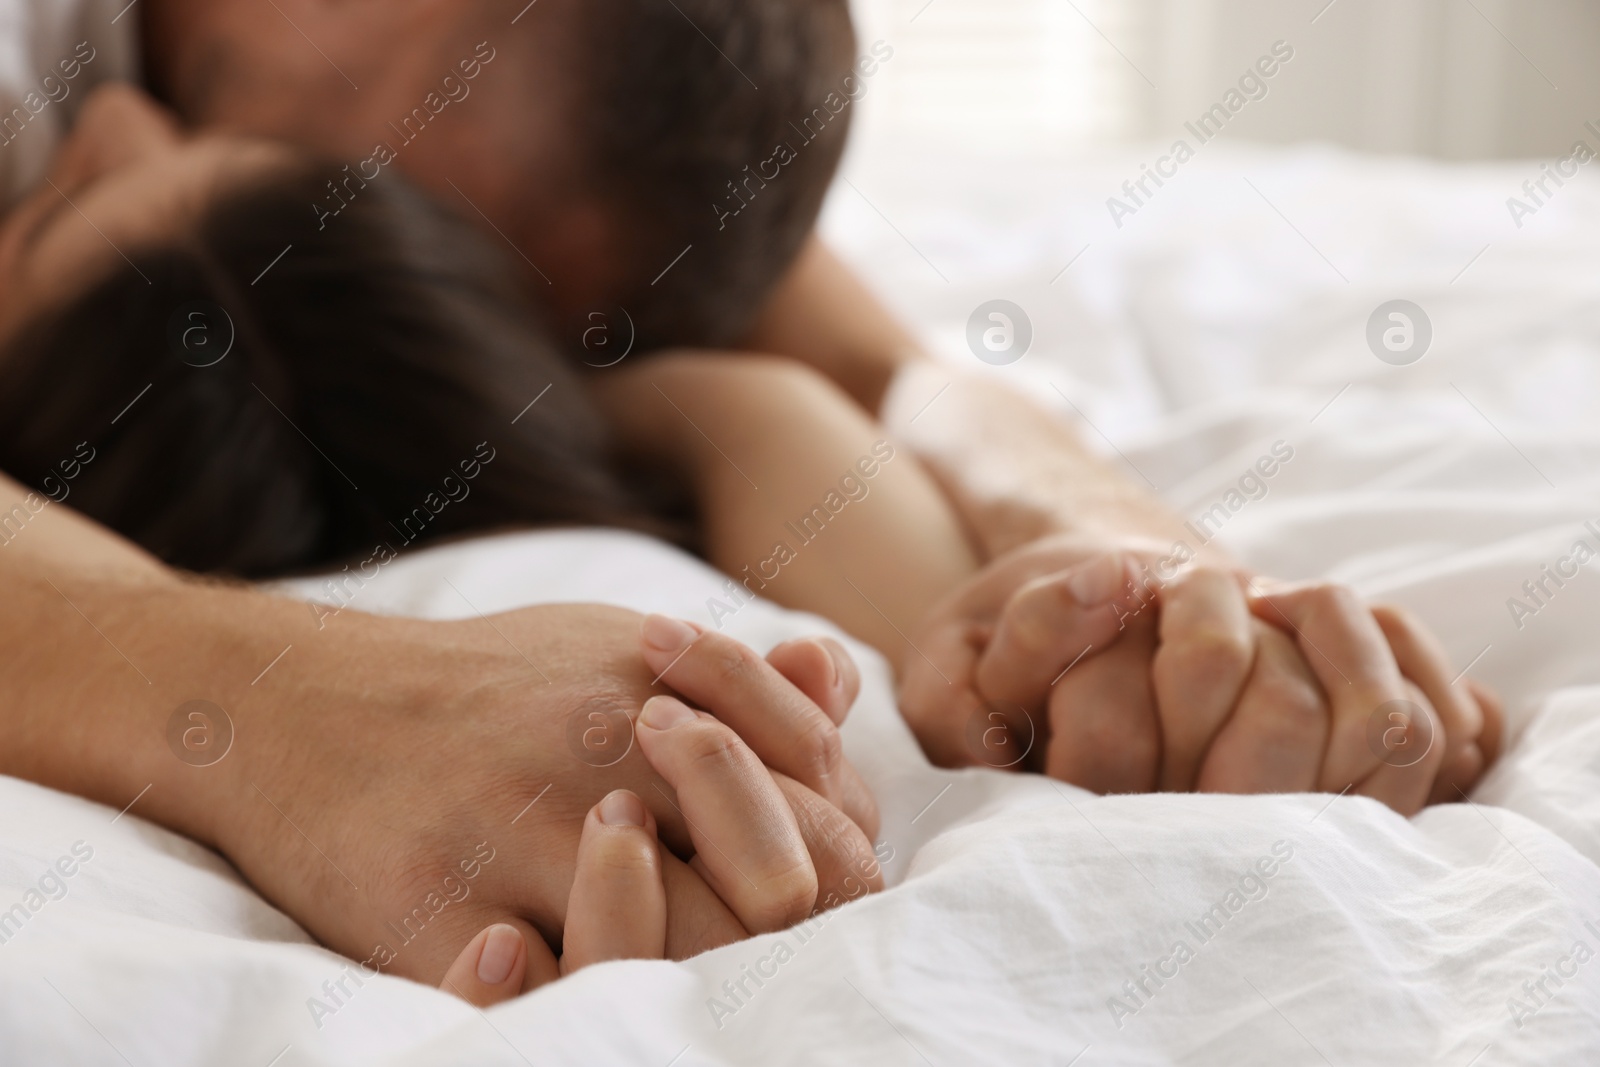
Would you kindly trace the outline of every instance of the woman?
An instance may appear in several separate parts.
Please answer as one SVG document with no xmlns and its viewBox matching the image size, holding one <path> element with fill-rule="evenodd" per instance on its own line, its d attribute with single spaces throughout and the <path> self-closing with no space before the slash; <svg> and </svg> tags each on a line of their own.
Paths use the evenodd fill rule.
<svg viewBox="0 0 1600 1067">
<path fill-rule="evenodd" d="M 642 512 L 607 462 L 603 428 L 572 373 L 523 314 L 500 257 L 470 230 L 393 174 L 365 183 L 345 168 L 268 142 L 215 136 L 185 138 L 165 112 L 136 89 L 117 85 L 94 93 L 47 179 L 0 226 L 0 467 L 128 536 L 174 566 L 257 577 L 400 548 L 426 537 L 514 522 L 643 525 Z M 320 225 L 314 208 L 335 190 L 350 203 Z"/>
<path fill-rule="evenodd" d="M 196 572 L 267 576 L 493 525 L 570 523 L 658 529 L 608 463 L 603 427 L 576 378 L 523 313 L 501 258 L 466 227 L 392 174 L 364 186 L 341 167 L 268 142 L 213 136 L 186 138 L 162 110 L 137 89 L 112 85 L 93 94 L 44 183 L 0 223 L 0 468 L 130 537 L 167 562 Z M 619 789 L 593 807 L 584 825 L 561 963 L 533 931 L 497 922 L 466 946 L 443 987 L 484 1005 L 603 958 L 663 955 L 667 907 L 655 821 L 636 795 Z M 320 227 L 311 206 L 327 196 L 332 178 L 351 202 Z M 651 733 L 640 729 L 641 747 L 650 758 Z"/>
</svg>

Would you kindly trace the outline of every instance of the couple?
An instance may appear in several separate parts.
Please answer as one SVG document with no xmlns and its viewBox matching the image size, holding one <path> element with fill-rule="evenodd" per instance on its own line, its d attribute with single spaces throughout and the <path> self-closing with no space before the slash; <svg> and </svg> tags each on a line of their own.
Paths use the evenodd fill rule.
<svg viewBox="0 0 1600 1067">
<path fill-rule="evenodd" d="M 1325 584 L 1286 587 L 1180 543 L 1181 519 L 1087 452 L 1074 429 L 989 380 L 940 370 L 810 233 L 866 73 L 843 4 L 778 0 L 454 2 L 150 0 L 121 15 L 86 3 L 59 21 L 97 53 L 0 151 L 52 142 L 48 170 L 6 169 L 28 191 L 0 223 L 0 461 L 0 565 L 13 599 L 1 639 L 0 771 L 131 810 L 218 849 L 269 899 L 344 956 L 490 1004 L 605 958 L 691 955 L 879 889 L 874 798 L 842 753 L 839 731 L 859 682 L 847 651 L 829 639 L 788 642 L 762 656 L 706 626 L 594 605 L 550 605 L 450 624 L 322 610 L 192 572 L 251 577 L 370 566 L 425 540 L 514 524 L 623 525 L 690 544 L 730 575 L 729 603 L 757 595 L 829 617 L 884 654 L 897 671 L 902 710 L 933 762 L 1032 770 L 1095 790 L 1354 791 L 1409 813 L 1468 789 L 1497 751 L 1499 712 L 1492 695 L 1457 675 L 1420 622 Z M 386 960 L 387 929 L 493 839 L 467 899 Z M 176 759 L 168 728 L 195 699 L 225 708 L 235 732 L 227 757 L 206 767 Z M 620 713 L 635 720 L 636 752 L 600 771 L 568 749 L 571 724 Z M 637 325 L 637 353 L 614 367 L 584 367 L 583 330 L 618 307 Z M 745 172 L 811 115 L 820 133 L 769 183 Z M 150 90 L 88 84 L 100 59 L 138 52 Z M 718 206 L 744 182 L 740 215 Z"/>
</svg>

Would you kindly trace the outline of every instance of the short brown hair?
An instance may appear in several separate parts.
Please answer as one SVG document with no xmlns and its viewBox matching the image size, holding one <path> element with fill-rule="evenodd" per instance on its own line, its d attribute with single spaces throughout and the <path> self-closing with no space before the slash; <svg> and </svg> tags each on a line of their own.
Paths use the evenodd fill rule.
<svg viewBox="0 0 1600 1067">
<path fill-rule="evenodd" d="M 615 215 L 628 276 L 618 297 L 636 324 L 640 347 L 726 344 L 739 337 L 812 228 L 844 148 L 852 108 L 847 105 L 856 47 L 847 0 L 583 0 L 579 31 L 585 88 L 576 118 L 585 157 L 578 163 Z M 777 155 L 790 157 L 771 178 Z"/>
</svg>

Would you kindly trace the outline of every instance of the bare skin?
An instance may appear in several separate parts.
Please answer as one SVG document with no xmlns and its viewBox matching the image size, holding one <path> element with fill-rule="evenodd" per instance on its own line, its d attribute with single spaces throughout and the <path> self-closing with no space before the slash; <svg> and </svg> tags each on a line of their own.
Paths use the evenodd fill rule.
<svg viewBox="0 0 1600 1067">
<path fill-rule="evenodd" d="M 807 359 L 830 375 L 920 455 L 953 503 L 983 562 L 1002 565 L 1012 550 L 1052 553 L 1051 534 L 1090 535 L 1098 553 L 1133 552 L 1150 537 L 1164 538 L 1176 522 L 1159 503 L 1102 466 L 1057 419 L 990 385 L 964 381 L 952 393 L 962 401 L 955 417 L 910 421 L 924 358 L 915 343 L 819 245 L 810 248 L 775 292 L 747 343 L 754 348 Z M 181 99 L 222 61 L 247 72 L 231 113 L 211 116 L 227 130 L 283 137 L 348 158 L 363 158 L 375 131 L 415 104 L 441 74 L 485 38 L 479 5 L 413 0 L 398 3 L 283 0 L 277 5 L 154 0 L 143 8 L 149 40 L 172 50 L 151 63 L 169 92 Z M 509 231 L 530 261 L 562 264 L 551 295 L 557 306 L 583 306 L 608 290 L 613 241 L 600 211 L 537 146 L 560 134 L 559 85 L 522 82 L 490 93 L 485 82 L 457 114 L 475 117 L 410 146 L 402 167 L 438 194 L 460 196 L 493 227 Z M 1267 656 L 1264 632 L 1249 621 L 1259 602 L 1218 572 L 1196 587 L 1189 610 L 1177 612 L 1164 600 L 1150 656 L 1204 667 L 1194 713 L 1160 715 L 1193 747 L 1228 720 L 1220 717 Z M 967 635 L 946 653 L 944 673 L 965 686 L 988 636 L 1030 632 L 1021 624 L 1038 600 L 1038 580 L 1069 582 L 1072 563 L 1065 570 L 995 569 L 977 605 L 953 598 L 934 621 Z M 256 638 L 276 638 L 269 610 L 247 620 L 254 602 L 192 599 L 186 590 L 163 601 L 173 634 L 207 650 L 205 664 L 170 661 L 171 676 L 220 686 L 243 661 L 227 659 Z M 32 627 L 12 635 L 22 656 L 12 667 L 42 708 L 91 684 L 61 664 L 33 676 L 41 649 L 67 648 L 82 663 L 99 637 Z M 144 593 L 96 570 L 93 535 L 81 529 L 57 542 L 86 550 L 77 559 L 54 562 L 76 605 L 92 618 L 133 618 L 131 604 Z M 1271 603 L 1269 614 L 1308 610 L 1354 651 L 1371 650 L 1367 625 L 1375 619 L 1400 658 L 1401 628 L 1349 607 L 1342 594 L 1324 593 L 1324 607 Z M 1119 716 L 1131 729 L 1091 731 L 1106 751 L 1131 753 L 1130 774 L 1163 751 L 1150 743 L 1149 715 Z M 937 701 L 920 708 L 910 689 L 906 706 L 931 752 L 963 713 Z M 378 708 L 411 706 L 419 700 L 417 680 L 374 672 L 376 691 L 351 695 Z M 552 616 L 529 623 L 529 642 L 558 648 L 563 623 Z M 17 617 L 44 610 L 59 592 L 32 582 Z M 544 890 L 536 911 L 543 917 L 560 914 L 564 894 Z M 1115 706 L 1140 705 L 1150 694 L 1117 684 Z M 358 644 L 346 654 L 384 664 L 379 643 Z M 207 51 L 219 40 L 252 46 L 258 53 Z M 1090 659 L 1080 666 L 1087 677 L 1120 661 Z M 1181 782 L 1192 754 L 1161 773 Z M 45 757 L 18 750 L 19 766 Z M 428 963 L 442 972 L 450 955 L 438 955 Z M 74 771 L 55 767 L 59 780 L 72 782 Z M 561 4 L 547 0 L 539 10 L 560 12 Z M 319 669 L 336 674 L 336 660 L 325 660 Z M 1457 712 L 1466 731 L 1471 712 Z M 127 784 L 108 778 L 98 788 Z M 456 678 L 440 663 L 440 678 Z M 501 136 L 511 122 L 518 136 Z"/>
<path fill-rule="evenodd" d="M 108 270 L 138 270 L 124 255 L 169 240 L 197 217 L 213 194 L 236 183 L 259 178 L 290 162 L 293 154 L 274 142 L 223 135 L 190 136 L 140 91 L 120 84 L 100 88 L 87 100 L 72 133 L 59 151 L 45 183 L 34 190 L 0 221 L 0 339 L 42 310 L 58 306 Z"/>
<path fill-rule="evenodd" d="M 155 90 L 195 127 L 286 141 L 352 164 L 371 157 L 377 143 L 391 143 L 399 153 L 391 165 L 520 252 L 515 261 L 532 293 L 561 317 L 606 304 L 619 285 L 618 254 L 627 240 L 586 183 L 568 166 L 572 77 L 562 61 L 569 23 L 581 0 L 542 0 L 512 24 L 523 4 L 490 0 L 275 0 L 148 0 L 141 5 L 147 68 Z M 394 126 L 440 88 L 447 74 L 468 91 L 408 141 Z"/>
<path fill-rule="evenodd" d="M 1092 454 L 1069 424 L 991 378 L 965 374 L 932 359 L 835 255 L 813 240 L 774 291 L 746 343 L 757 350 L 793 352 L 839 382 L 926 466 L 959 516 L 986 568 L 965 591 L 951 592 L 915 639 L 928 655 L 906 659 L 901 706 L 933 759 L 959 765 L 974 759 L 964 736 L 974 708 L 994 700 L 978 673 L 984 660 L 1051 677 L 1078 663 L 1058 686 L 1030 690 L 1020 702 L 1036 721 L 1045 768 L 1088 787 L 1119 791 L 1249 782 L 1254 753 L 1265 754 L 1283 723 L 1260 717 L 1261 700 L 1244 700 L 1253 686 L 1299 696 L 1332 665 L 1315 647 L 1339 647 L 1353 658 L 1332 668 L 1338 683 L 1323 685 L 1311 721 L 1339 720 L 1328 742 L 1335 772 L 1295 779 L 1381 794 L 1402 810 L 1457 797 L 1499 752 L 1500 709 L 1497 697 L 1471 679 L 1455 679 L 1436 640 L 1420 621 L 1393 608 L 1365 606 L 1348 589 L 1320 582 L 1280 604 L 1275 584 L 1208 545 L 1186 565 L 1195 569 L 1155 596 L 1134 628 L 1144 645 L 1125 641 L 1111 651 L 1084 636 L 1070 589 L 1073 570 L 1102 555 L 1132 558 L 1142 586 L 1173 577 L 1156 565 L 1171 556 L 1183 522 L 1164 503 Z M 1387 700 L 1415 698 L 1420 718 L 1438 719 L 1441 764 L 1419 790 L 1415 776 L 1397 775 L 1353 738 Z M 1220 744 L 1225 758 L 1206 764 L 1202 754 Z M 1303 624 L 1327 628 L 1313 646 Z M 1064 708 L 1092 709 L 1063 723 Z M 1253 711 L 1242 729 L 1234 719 L 1240 709 Z"/>
<path fill-rule="evenodd" d="M 487 620 L 442 624 L 341 613 L 324 624 L 305 605 L 242 588 L 203 584 L 180 575 L 104 529 L 0 475 L 0 573 L 12 598 L 0 656 L 6 711 L 0 718 L 0 771 L 137 812 L 222 851 L 255 886 L 325 943 L 360 961 L 394 938 L 389 930 L 481 847 L 494 854 L 470 898 L 379 966 L 433 983 L 486 921 L 518 929 L 535 965 L 561 940 L 587 813 L 609 791 L 625 786 L 648 803 L 664 840 L 665 951 L 679 957 L 808 916 L 844 883 L 882 885 L 870 847 L 878 816 L 871 796 L 840 752 L 837 730 L 854 698 L 854 665 L 834 641 L 788 642 L 763 659 L 726 638 L 596 605 L 545 606 Z M 138 91 L 112 86 L 92 96 L 48 183 L 0 223 L 0 335 L 109 270 L 134 270 L 142 248 L 178 237 L 211 196 L 239 181 L 260 179 L 289 158 L 283 147 L 230 135 L 189 136 Z M 197 699 L 224 709 L 235 740 L 221 761 L 201 767 L 183 760 L 169 730 L 179 707 Z M 615 766 L 595 767 L 570 750 L 571 719 L 599 708 L 639 743 Z M 630 723 L 666 688 L 718 714 L 669 730 Z M 698 856 L 700 845 L 683 812 L 718 840 L 755 885 Z M 556 976 L 537 964 L 523 974 L 528 988 Z"/>
<path fill-rule="evenodd" d="M 1030 540 L 981 567 L 954 512 L 914 455 L 870 465 L 870 480 L 854 465 L 889 435 L 822 376 L 786 361 L 721 353 L 674 353 L 595 379 L 598 395 L 634 450 L 676 464 L 696 489 L 707 527 L 707 552 L 746 592 L 826 615 L 885 653 L 901 677 L 902 708 L 935 763 L 1035 769 L 1100 792 L 1344 790 L 1375 797 L 1408 814 L 1472 787 L 1498 746 L 1498 706 L 1491 696 L 1464 682 L 1418 620 L 1393 608 L 1371 608 L 1332 583 L 1271 589 L 1223 561 L 1172 561 L 1160 541 L 1107 537 L 1133 509 L 1085 531 Z M 1428 749 L 1419 760 L 1384 759 L 1368 745 L 1367 722 L 1376 710 L 1401 700 L 1417 710 L 1409 742 Z M 973 723 L 988 716 L 1011 734 L 1009 755 L 974 747 Z M 1160 510 L 1133 498 L 1159 530 Z M 831 492 L 837 513 L 813 512 Z M 813 514 L 824 522 L 815 530 L 795 525 Z"/>
</svg>

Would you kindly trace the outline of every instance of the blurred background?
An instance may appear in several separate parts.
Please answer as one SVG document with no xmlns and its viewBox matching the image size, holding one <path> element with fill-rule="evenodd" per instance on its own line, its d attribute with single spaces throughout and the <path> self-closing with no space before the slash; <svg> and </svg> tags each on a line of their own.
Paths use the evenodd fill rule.
<svg viewBox="0 0 1600 1067">
<path fill-rule="evenodd" d="M 1271 82 L 1268 100 L 1248 106 L 1231 124 L 1226 137 L 1272 143 L 1319 141 L 1368 152 L 1466 160 L 1565 155 L 1587 120 L 1600 120 L 1600 2 L 1591 0 L 1069 0 L 855 0 L 864 45 L 882 38 L 897 49 L 890 76 L 876 80 L 858 118 L 864 140 L 883 129 L 980 139 L 1004 155 L 1008 139 L 1049 137 L 1062 145 L 1168 138 L 1206 109 L 1279 39 L 1295 48 L 1295 59 Z"/>
</svg>

